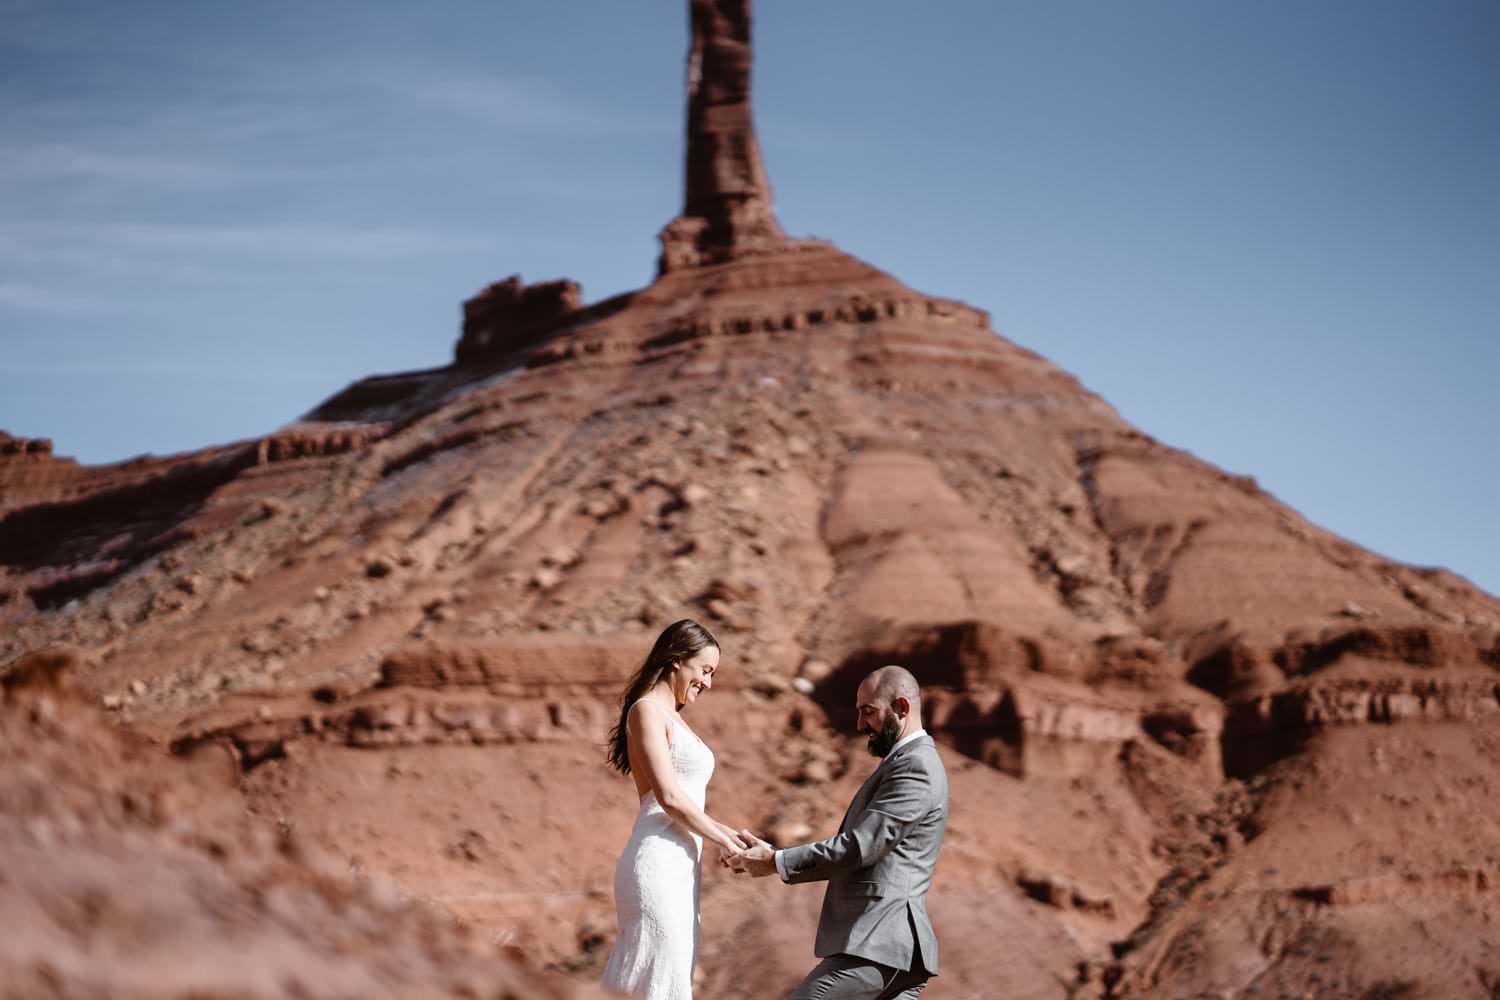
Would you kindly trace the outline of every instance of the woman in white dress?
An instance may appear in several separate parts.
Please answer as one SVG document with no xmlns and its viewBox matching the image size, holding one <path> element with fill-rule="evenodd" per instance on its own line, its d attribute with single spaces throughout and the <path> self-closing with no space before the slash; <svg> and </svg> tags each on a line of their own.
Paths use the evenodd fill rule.
<svg viewBox="0 0 1500 1000">
<path fill-rule="evenodd" d="M 693 971 L 699 944 L 700 853 L 704 838 L 732 852 L 748 847 L 734 829 L 713 819 L 704 809 L 707 784 L 715 766 L 713 753 L 680 718 L 683 711 L 711 688 L 721 652 L 714 637 L 698 623 L 685 619 L 666 627 L 623 694 L 619 722 L 610 734 L 608 760 L 613 767 L 633 777 L 640 804 L 629 841 L 617 865 L 614 881 L 619 933 L 603 974 L 603 985 L 642 1000 L 691 1000 Z"/>
</svg>

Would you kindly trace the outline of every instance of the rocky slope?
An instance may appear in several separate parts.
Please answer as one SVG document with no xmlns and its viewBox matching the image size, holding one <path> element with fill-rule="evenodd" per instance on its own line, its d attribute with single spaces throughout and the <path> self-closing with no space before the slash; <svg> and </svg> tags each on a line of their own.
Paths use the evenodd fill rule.
<svg viewBox="0 0 1500 1000">
<path fill-rule="evenodd" d="M 73 656 L 47 653 L 31 657 L 7 673 L 0 695 L 0 906 L 7 930 L 0 952 L 0 997 L 243 997 L 407 995 L 512 998 L 601 996 L 526 968 L 521 956 L 458 924 L 444 908 L 379 876 L 347 869 L 343 860 L 314 846 L 288 823 L 246 817 L 233 790 L 236 772 L 222 755 L 210 753 L 164 769 L 159 748 L 127 731 L 101 725 L 97 709 L 80 703 L 65 675 L 77 666 Z"/>
<path fill-rule="evenodd" d="M 782 235 L 749 118 L 749 4 L 693 2 L 685 212 L 665 228 L 659 279 L 643 290 L 589 306 L 574 282 L 499 282 L 469 302 L 453 366 L 364 380 L 268 437 L 199 453 L 87 470 L 7 438 L 0 464 L 0 664 L 60 643 L 77 650 L 77 683 L 161 769 L 219 759 L 230 774 L 219 796 L 335 859 L 454 914 L 476 935 L 550 969 L 558 988 L 597 976 L 613 933 L 611 867 L 633 816 L 629 787 L 603 767 L 601 746 L 624 678 L 661 626 L 683 615 L 703 619 L 724 642 L 723 682 L 693 713 L 720 760 L 710 808 L 783 842 L 830 833 L 872 762 L 850 735 L 852 688 L 869 667 L 894 660 L 914 669 L 952 776 L 952 822 L 931 907 L 945 950 L 931 997 L 1261 996 L 1488 997 L 1500 995 L 1495 792 L 1500 785 L 1500 603 L 1450 573 L 1395 564 L 1311 524 L 1255 486 L 1142 435 L 1064 372 L 991 330 L 982 311 L 923 294 L 829 244 Z M 777 996 L 808 967 L 818 891 L 738 880 L 710 867 L 705 876 L 703 996 Z"/>
</svg>

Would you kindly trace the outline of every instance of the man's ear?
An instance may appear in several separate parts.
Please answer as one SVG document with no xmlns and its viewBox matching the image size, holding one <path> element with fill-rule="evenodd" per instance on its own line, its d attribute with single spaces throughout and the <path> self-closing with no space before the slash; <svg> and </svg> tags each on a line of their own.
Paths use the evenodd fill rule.
<svg viewBox="0 0 1500 1000">
<path fill-rule="evenodd" d="M 909 715 L 911 711 L 911 704 L 909 700 L 903 696 L 898 696 L 892 700 L 892 708 L 903 718 Z"/>
</svg>

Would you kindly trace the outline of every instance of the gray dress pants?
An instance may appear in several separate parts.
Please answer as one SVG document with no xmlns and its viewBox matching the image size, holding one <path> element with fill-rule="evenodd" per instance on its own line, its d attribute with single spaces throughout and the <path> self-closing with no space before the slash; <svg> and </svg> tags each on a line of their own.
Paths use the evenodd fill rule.
<svg viewBox="0 0 1500 1000">
<path fill-rule="evenodd" d="M 788 1000 L 913 1000 L 921 993 L 929 977 L 924 969 L 902 970 L 847 955 L 835 955 L 822 960 L 791 993 Z"/>
</svg>

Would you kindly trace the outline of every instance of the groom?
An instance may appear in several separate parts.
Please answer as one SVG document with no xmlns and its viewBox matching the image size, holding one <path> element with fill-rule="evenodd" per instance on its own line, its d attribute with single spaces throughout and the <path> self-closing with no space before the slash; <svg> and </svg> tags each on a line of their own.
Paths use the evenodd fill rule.
<svg viewBox="0 0 1500 1000">
<path fill-rule="evenodd" d="M 938 969 L 938 945 L 925 906 L 948 817 L 948 781 L 935 744 L 921 727 L 920 692 L 913 674 L 899 666 L 884 666 L 869 674 L 857 692 L 858 732 L 868 735 L 869 752 L 883 759 L 855 796 L 835 837 L 820 842 L 777 850 L 745 831 L 755 846 L 724 858 L 728 866 L 757 877 L 777 873 L 785 883 L 828 881 L 816 938 L 815 955 L 822 959 L 793 992 L 788 1000 L 891 1000 L 915 998 Z"/>
</svg>

